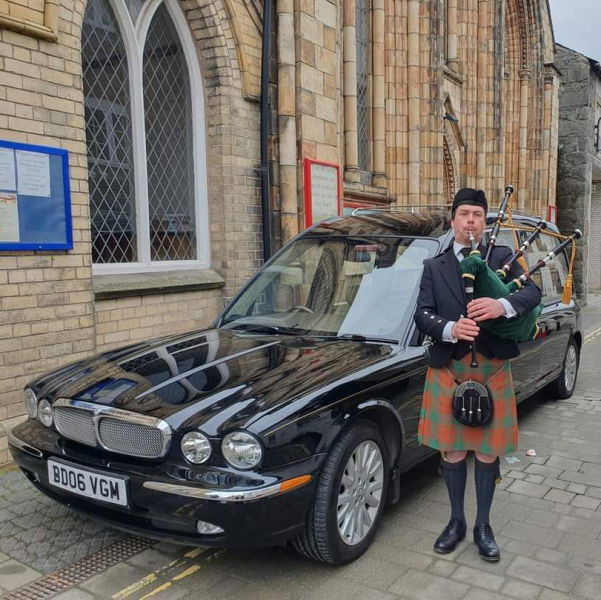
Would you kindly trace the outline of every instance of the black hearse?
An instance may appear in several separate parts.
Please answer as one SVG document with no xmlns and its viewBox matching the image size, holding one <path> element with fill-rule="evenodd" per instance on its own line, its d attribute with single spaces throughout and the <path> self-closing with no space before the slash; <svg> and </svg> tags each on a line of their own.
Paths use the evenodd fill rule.
<svg viewBox="0 0 601 600">
<path fill-rule="evenodd" d="M 24 390 L 29 418 L 10 433 L 9 447 L 16 462 L 35 487 L 61 503 L 122 529 L 143 535 L 197 545 L 240 547 L 261 547 L 289 542 L 305 556 L 332 563 L 348 562 L 363 553 L 371 542 L 386 504 L 400 499 L 399 474 L 429 457 L 432 451 L 417 444 L 416 434 L 429 342 L 416 331 L 413 317 L 423 261 L 444 250 L 453 238 L 446 215 L 363 211 L 356 215 L 331 219 L 312 227 L 290 242 L 250 280 L 209 329 L 165 337 L 104 353 L 36 378 Z M 574 389 L 582 340 L 581 320 L 577 303 L 561 304 L 561 291 L 568 264 L 562 255 L 536 275 L 545 303 L 538 338 L 523 345 L 521 357 L 512 363 L 518 401 L 547 385 L 554 397 L 569 397 Z M 545 236 L 531 247 L 529 263 L 549 250 Z M 514 219 L 532 225 L 536 220 L 523 216 Z"/>
</svg>

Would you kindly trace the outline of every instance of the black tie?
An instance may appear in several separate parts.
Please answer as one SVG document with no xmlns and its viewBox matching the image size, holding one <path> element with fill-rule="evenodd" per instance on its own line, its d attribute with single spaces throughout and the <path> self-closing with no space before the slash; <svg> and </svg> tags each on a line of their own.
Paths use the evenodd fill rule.
<svg viewBox="0 0 601 600">
<path fill-rule="evenodd" d="M 463 256 L 467 258 L 470 254 L 472 250 L 468 247 L 463 247 L 460 251 L 460 252 Z"/>
</svg>

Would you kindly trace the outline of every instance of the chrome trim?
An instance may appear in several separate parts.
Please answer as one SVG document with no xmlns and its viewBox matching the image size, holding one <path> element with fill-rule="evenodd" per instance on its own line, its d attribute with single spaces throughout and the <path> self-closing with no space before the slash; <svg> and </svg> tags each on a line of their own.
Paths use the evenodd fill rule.
<svg viewBox="0 0 601 600">
<path fill-rule="evenodd" d="M 271 496 L 280 493 L 281 484 L 277 484 L 260 488 L 245 490 L 231 491 L 215 490 L 151 481 L 147 481 L 143 483 L 143 487 L 151 490 L 192 498 L 223 502 L 245 502 Z"/>
<path fill-rule="evenodd" d="M 103 444 L 101 440 L 99 429 L 99 424 L 102 418 L 109 417 L 113 419 L 123 421 L 132 424 L 142 425 L 154 428 L 160 430 L 163 434 L 163 447 L 160 454 L 155 456 L 147 456 L 143 458 L 158 458 L 164 456 L 167 452 L 170 446 L 172 437 L 172 430 L 168 423 L 162 419 L 120 409 L 79 400 L 60 398 L 52 404 L 53 412 L 55 407 L 61 407 L 74 408 L 86 411 L 92 413 L 92 419 L 96 440 L 96 446 L 111 452 L 115 452 L 115 450 Z M 55 419 L 54 420 L 56 428 L 64 437 L 70 437 L 65 433 L 60 431 Z M 120 451 L 119 453 L 129 455 Z"/>
<path fill-rule="evenodd" d="M 7 437 L 8 439 L 8 444 L 12 445 L 12 446 L 37 458 L 43 458 L 43 453 L 38 449 L 16 437 L 10 430 Z"/>
</svg>

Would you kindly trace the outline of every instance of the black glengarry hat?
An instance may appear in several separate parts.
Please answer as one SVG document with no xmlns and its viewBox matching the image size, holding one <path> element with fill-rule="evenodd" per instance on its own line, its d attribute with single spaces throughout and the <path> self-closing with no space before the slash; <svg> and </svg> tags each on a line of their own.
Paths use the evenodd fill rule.
<svg viewBox="0 0 601 600">
<path fill-rule="evenodd" d="M 485 193 L 483 190 L 478 190 L 471 188 L 461 188 L 456 194 L 452 204 L 451 211 L 453 216 L 458 207 L 465 204 L 476 206 L 481 206 L 484 210 L 486 215 L 488 211 L 488 205 Z"/>
</svg>

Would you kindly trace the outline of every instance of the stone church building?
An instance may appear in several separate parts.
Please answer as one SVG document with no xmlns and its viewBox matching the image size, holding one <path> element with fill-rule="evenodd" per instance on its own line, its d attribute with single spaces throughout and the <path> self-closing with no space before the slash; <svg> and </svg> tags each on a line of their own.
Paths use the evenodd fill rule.
<svg viewBox="0 0 601 600">
<path fill-rule="evenodd" d="M 36 374 L 101 351 L 154 336 L 205 327 L 263 260 L 262 235 L 260 113 L 264 0 L 1 0 L 0 5 L 0 139 L 68 150 L 74 248 L 69 251 L 0 251 L 0 464 L 8 459 L 5 431 L 23 416 L 22 387 Z M 273 0 L 270 28 L 268 151 L 270 241 L 275 249 L 305 226 L 303 163 L 308 157 L 340 166 L 342 208 L 446 205 L 459 186 L 484 187 L 494 208 L 507 182 L 515 185 L 514 207 L 543 215 L 555 201 L 559 75 L 554 66 L 554 42 L 547 0 Z"/>
</svg>

